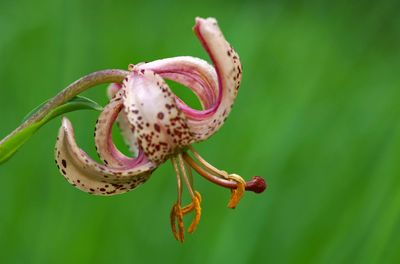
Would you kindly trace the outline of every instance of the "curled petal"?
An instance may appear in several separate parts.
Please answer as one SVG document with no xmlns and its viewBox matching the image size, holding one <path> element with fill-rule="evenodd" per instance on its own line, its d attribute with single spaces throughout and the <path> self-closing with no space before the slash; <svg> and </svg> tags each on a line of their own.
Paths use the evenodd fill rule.
<svg viewBox="0 0 400 264">
<path fill-rule="evenodd" d="M 132 131 L 132 127 L 127 118 L 126 115 L 125 111 L 120 111 L 116 120 L 117 123 L 125 143 L 129 147 L 129 151 L 134 155 L 138 155 L 139 150 L 138 147 L 136 139 L 133 132 Z M 113 83 L 108 86 L 107 93 L 110 100 L 111 100 L 116 96 L 117 92 L 121 90 L 122 86 L 122 84 L 117 83 Z"/>
<path fill-rule="evenodd" d="M 147 63 L 143 63 L 137 66 L 137 69 L 146 69 L 154 71 L 162 77 L 179 83 L 191 89 L 199 99 L 202 106 L 203 110 L 212 108 L 212 106 L 216 104 L 218 97 L 218 93 L 217 76 L 214 68 L 207 62 L 201 59 L 189 56 L 182 56 L 178 57 L 163 59 Z M 177 104 L 182 109 L 192 109 L 182 101 L 178 99 Z M 192 114 L 191 110 L 186 112 L 188 117 L 196 118 L 196 114 Z M 200 111 L 193 109 L 194 113 L 201 113 L 202 115 L 206 115 L 206 111 Z"/>
<path fill-rule="evenodd" d="M 198 97 L 202 105 L 203 110 L 197 110 L 190 107 L 178 98 L 177 105 L 185 115 L 187 119 L 187 123 L 196 141 L 205 140 L 217 131 L 223 124 L 230 112 L 237 94 L 241 79 L 242 71 L 242 67 L 238 55 L 224 37 L 214 18 L 206 18 L 208 19 L 197 18 L 194 30 L 198 38 L 209 55 L 216 69 L 204 61 L 196 58 L 186 56 L 160 60 L 152 62 L 137 65 L 136 69 L 149 69 L 155 72 L 164 78 L 172 80 L 182 84 L 190 88 Z"/>
<path fill-rule="evenodd" d="M 122 86 L 122 84 L 118 83 L 111 83 L 107 88 L 107 95 L 109 99 L 110 100 L 114 98 L 118 92 L 119 91 L 121 90 Z"/>
<path fill-rule="evenodd" d="M 145 159 L 143 151 L 140 150 L 136 158 L 131 158 L 126 156 L 119 151 L 115 146 L 112 140 L 112 127 L 117 117 L 123 115 L 119 115 L 123 106 L 121 95 L 121 92 L 118 92 L 104 109 L 100 115 L 97 121 L 95 131 L 95 139 L 96 149 L 99 155 L 99 156 L 108 167 L 118 168 L 120 167 L 122 168 L 127 166 L 132 167 L 141 162 Z M 133 137 L 129 139 L 133 141 L 131 144 L 137 140 Z M 134 135 L 130 130 L 129 136 Z M 125 114 L 123 117 L 126 118 Z"/>
<path fill-rule="evenodd" d="M 72 125 L 67 118 L 63 118 L 61 127 L 59 132 L 55 149 L 55 159 L 58 167 L 62 175 L 74 186 L 83 191 L 97 195 L 113 195 L 126 192 L 145 182 L 149 177 L 156 166 L 145 159 L 133 166 L 126 165 L 122 168 L 115 168 L 109 167 L 99 164 L 93 160 L 82 150 L 77 146 Z"/>
<path fill-rule="evenodd" d="M 177 153 L 182 148 L 190 144 L 194 140 L 187 125 L 185 117 L 176 105 L 175 97 L 168 86 L 162 78 L 153 71 L 141 69 L 140 71 L 134 70 L 124 81 L 124 98 L 123 100 L 128 119 L 131 124 L 139 146 L 144 152 L 147 158 L 156 164 L 162 163 L 170 156 Z"/>
<path fill-rule="evenodd" d="M 203 115 L 199 112 L 196 119 L 188 116 L 188 124 L 191 130 L 196 134 L 198 139 L 205 140 L 218 130 L 226 119 L 230 112 L 237 94 L 241 79 L 242 71 L 242 67 L 238 55 L 231 46 L 225 39 L 215 19 L 211 18 L 204 19 L 202 18 L 196 18 L 196 23 L 194 27 L 194 31 L 213 62 L 217 74 L 218 82 L 218 99 L 211 109 L 212 115 Z M 181 109 L 186 115 L 193 110 Z"/>
</svg>

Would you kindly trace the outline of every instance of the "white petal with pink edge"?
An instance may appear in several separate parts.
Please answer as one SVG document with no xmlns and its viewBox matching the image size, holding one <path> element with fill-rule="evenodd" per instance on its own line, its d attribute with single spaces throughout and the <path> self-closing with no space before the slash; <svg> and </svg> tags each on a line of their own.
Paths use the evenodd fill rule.
<svg viewBox="0 0 400 264">
<path fill-rule="evenodd" d="M 118 167 L 131 167 L 141 162 L 144 157 L 143 151 L 139 150 L 137 157 L 132 158 L 125 155 L 118 150 L 115 146 L 113 142 L 112 135 L 112 127 L 117 117 L 123 116 L 126 119 L 125 113 L 123 111 L 121 116 L 121 111 L 123 107 L 122 98 L 121 96 L 122 90 L 117 93 L 109 103 L 109 104 L 105 106 L 97 121 L 95 129 L 95 139 L 96 149 L 101 160 L 109 167 L 117 168 Z M 131 144 L 136 143 L 136 138 L 131 138 L 132 141 Z M 130 131 L 130 135 L 133 135 L 132 131 Z"/>
<path fill-rule="evenodd" d="M 205 140 L 216 132 L 222 125 L 228 116 L 232 107 L 238 91 L 242 75 L 242 68 L 238 54 L 235 51 L 229 43 L 225 39 L 215 19 L 211 18 L 204 19 L 202 18 L 196 18 L 196 23 L 194 27 L 194 31 L 205 49 L 209 55 L 214 65 L 218 80 L 218 99 L 211 109 L 212 115 L 208 115 L 203 118 L 193 119 L 195 118 L 189 118 L 189 125 L 191 130 L 195 132 L 200 140 Z"/>
<path fill-rule="evenodd" d="M 161 77 L 175 81 L 190 88 L 198 97 L 202 106 L 201 110 L 194 109 L 190 107 L 177 97 L 177 105 L 185 115 L 187 119 L 187 123 L 196 141 L 205 140 L 216 132 L 222 125 L 228 116 L 230 112 L 237 94 L 242 75 L 242 68 L 238 54 L 234 50 L 224 37 L 215 19 L 211 18 L 204 19 L 200 18 L 196 18 L 196 22 L 194 30 L 198 38 L 209 55 L 215 67 L 213 67 L 205 61 L 200 59 L 188 56 L 177 57 L 159 60 L 148 63 L 137 64 L 136 69 L 148 69 L 153 71 L 160 75 Z"/>
<path fill-rule="evenodd" d="M 130 152 L 133 156 L 138 156 L 139 152 L 138 146 L 136 140 L 136 139 L 132 131 L 132 127 L 127 118 L 126 115 L 125 111 L 120 111 L 116 120 L 117 124 L 125 143 L 128 147 Z M 122 84 L 117 83 L 113 83 L 108 86 L 107 90 L 107 94 L 110 100 L 114 97 L 116 96 L 117 92 L 121 90 L 122 86 Z"/>
</svg>

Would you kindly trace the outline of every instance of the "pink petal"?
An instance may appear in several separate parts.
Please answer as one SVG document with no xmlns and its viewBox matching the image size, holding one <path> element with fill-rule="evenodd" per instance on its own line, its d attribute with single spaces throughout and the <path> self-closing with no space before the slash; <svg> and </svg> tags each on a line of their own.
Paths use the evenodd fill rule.
<svg viewBox="0 0 400 264">
<path fill-rule="evenodd" d="M 160 75 L 161 77 L 175 81 L 189 87 L 197 95 L 203 106 L 202 110 L 192 109 L 177 97 L 177 105 L 187 118 L 187 123 L 196 140 L 197 141 L 206 139 L 216 132 L 223 124 L 230 112 L 237 94 L 241 79 L 242 68 L 238 55 L 225 39 L 218 26 L 217 21 L 213 18 L 202 19 L 197 17 L 194 31 L 213 62 L 215 69 L 206 62 L 200 59 L 187 56 L 167 59 L 159 60 L 153 62 L 140 64 L 135 67 L 138 69 L 148 69 L 153 71 Z"/>
<path fill-rule="evenodd" d="M 138 156 L 139 151 L 136 138 L 135 137 L 132 131 L 132 129 L 131 124 L 130 124 L 128 119 L 127 119 L 125 111 L 121 111 L 118 116 L 116 120 L 120 131 L 126 145 L 127 144 L 129 148 L 129 150 L 134 156 Z M 110 100 L 117 94 L 117 92 L 121 90 L 122 86 L 122 84 L 117 83 L 113 83 L 108 86 L 107 93 Z"/>
<path fill-rule="evenodd" d="M 121 95 L 121 92 L 118 92 L 104 109 L 100 115 L 97 121 L 95 131 L 95 139 L 96 149 L 100 157 L 106 165 L 113 168 L 120 167 L 131 167 L 136 165 L 140 163 L 145 159 L 143 151 L 139 151 L 138 157 L 134 158 L 128 157 L 121 153 L 115 146 L 112 140 L 112 127 L 117 117 L 117 116 L 126 118 L 124 111 L 123 113 L 123 117 L 120 113 L 123 106 Z M 135 142 L 136 144 L 136 139 L 132 138 L 131 144 Z M 129 137 L 134 134 L 130 131 Z M 125 133 L 127 133 L 124 128 Z"/>
<path fill-rule="evenodd" d="M 193 109 L 194 111 L 204 115 L 215 105 L 218 97 L 217 77 L 214 68 L 205 61 L 198 58 L 187 56 L 180 56 L 182 57 L 177 57 L 158 60 L 147 63 L 143 63 L 137 66 L 137 70 L 146 69 L 154 71 L 162 77 L 179 83 L 191 89 L 198 97 L 203 107 L 207 111 L 200 111 Z M 191 109 L 182 101 L 178 100 L 178 106 L 181 108 Z M 191 114 L 189 110 L 188 115 Z"/>
<path fill-rule="evenodd" d="M 196 23 L 194 27 L 194 31 L 213 62 L 218 78 L 218 98 L 214 108 L 213 114 L 205 117 L 204 119 L 197 119 L 189 118 L 188 123 L 191 130 L 195 132 L 199 140 L 205 140 L 217 131 L 223 124 L 230 112 L 237 94 L 241 79 L 242 73 L 242 69 L 238 54 L 233 49 L 229 43 L 225 39 L 215 19 L 211 18 L 204 19 L 202 18 L 196 18 Z"/>
</svg>

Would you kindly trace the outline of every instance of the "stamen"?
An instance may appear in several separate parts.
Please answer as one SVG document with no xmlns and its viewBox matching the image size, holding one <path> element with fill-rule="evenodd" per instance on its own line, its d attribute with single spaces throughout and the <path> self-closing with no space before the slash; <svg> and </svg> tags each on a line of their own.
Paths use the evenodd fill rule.
<svg viewBox="0 0 400 264">
<path fill-rule="evenodd" d="M 201 198 L 200 194 L 198 192 L 194 192 L 191 186 L 190 180 L 188 178 L 186 172 L 185 164 L 181 154 L 178 154 L 178 158 L 182 174 L 186 184 L 189 192 L 192 199 L 192 202 L 187 206 L 183 208 L 183 213 L 184 215 L 194 210 L 195 210 L 195 215 L 193 220 L 188 230 L 189 234 L 193 232 L 197 226 L 200 220 L 201 214 L 201 205 L 200 207 Z"/>
<path fill-rule="evenodd" d="M 186 167 L 187 169 L 188 174 L 191 187 L 193 188 L 193 179 L 192 170 L 189 164 L 185 161 L 184 160 L 185 165 L 185 169 Z"/>
<path fill-rule="evenodd" d="M 231 196 L 230 200 L 228 204 L 228 208 L 234 209 L 236 207 L 244 193 L 246 183 L 243 178 L 238 175 L 234 174 L 232 174 L 228 177 L 232 180 L 236 181 L 238 185 L 239 186 L 235 189 L 231 189 Z"/>
<path fill-rule="evenodd" d="M 172 232 L 176 240 L 183 242 L 184 238 L 184 231 L 183 218 L 183 214 L 182 209 L 181 209 L 179 204 L 175 203 L 177 204 L 174 204 L 171 210 L 170 217 L 170 221 Z M 178 232 L 176 229 L 176 221 L 178 224 Z"/>
<path fill-rule="evenodd" d="M 178 195 L 177 202 L 173 206 L 170 213 L 170 223 L 173 235 L 177 241 L 183 242 L 184 238 L 184 229 L 183 216 L 193 211 L 195 212 L 194 218 L 191 224 L 188 229 L 188 232 L 191 233 L 195 230 L 200 220 L 201 214 L 201 196 L 199 192 L 192 190 L 193 182 L 188 177 L 184 161 L 181 154 L 178 154 L 177 157 L 172 157 L 171 160 L 177 177 Z M 190 204 L 182 208 L 181 206 L 182 198 L 182 193 L 181 174 L 183 178 L 187 187 L 192 200 Z M 189 167 L 189 174 L 192 179 L 191 172 Z"/>
<path fill-rule="evenodd" d="M 189 146 L 188 148 L 189 148 L 197 160 L 204 166 L 206 170 L 208 170 L 212 173 L 214 173 L 223 178 L 229 180 L 234 181 L 238 184 L 236 188 L 231 188 L 231 198 L 228 204 L 228 208 L 232 208 L 232 209 L 236 207 L 244 193 L 246 183 L 242 177 L 236 174 L 232 174 L 230 175 L 225 171 L 220 170 L 211 165 L 196 152 L 193 147 Z"/>
<path fill-rule="evenodd" d="M 188 229 L 188 233 L 193 233 L 195 230 L 200 221 L 201 215 L 201 205 L 200 207 L 201 201 L 201 196 L 199 192 L 195 191 L 195 199 L 193 199 L 192 203 L 191 203 L 183 208 L 182 209 L 183 215 L 184 215 L 191 212 L 191 211 L 195 210 L 195 215 L 193 220 L 191 224 Z"/>
<path fill-rule="evenodd" d="M 186 173 L 186 168 L 185 168 L 183 159 L 181 154 L 178 154 L 178 159 L 179 163 L 183 178 L 185 182 L 188 189 L 190 195 L 193 200 L 195 197 L 194 193 L 189 180 Z"/>
<path fill-rule="evenodd" d="M 238 188 L 238 183 L 234 181 L 229 180 L 222 178 L 210 173 L 197 164 L 186 152 L 185 153 L 181 153 L 186 162 L 200 175 L 210 181 L 218 185 L 226 188 L 233 189 Z M 267 187 L 267 186 L 263 178 L 258 176 L 254 176 L 251 180 L 247 181 L 245 186 L 245 190 L 250 191 L 252 191 L 256 193 L 262 193 Z"/>
<path fill-rule="evenodd" d="M 198 153 L 194 151 L 194 149 L 190 147 L 190 149 L 198 160 L 199 159 L 202 165 L 211 171 L 218 174 L 218 176 L 222 177 L 227 180 L 236 182 L 236 188 L 231 188 L 231 196 L 230 200 L 228 204 L 228 208 L 234 209 L 236 207 L 244 193 L 246 183 L 242 177 L 236 174 L 233 174 L 229 175 L 224 171 L 219 170 L 211 165 L 202 158 L 201 157 Z M 207 178 L 209 175 L 207 174 L 203 175 L 202 173 L 198 173 Z M 219 177 L 216 177 L 211 178 L 215 180 L 215 179 Z M 219 181 L 222 180 L 220 177 Z M 210 176 L 214 176 L 213 175 L 210 174 Z"/>
<path fill-rule="evenodd" d="M 181 208 L 182 194 L 182 188 L 179 169 L 177 163 L 176 158 L 172 157 L 171 160 L 172 163 L 176 174 L 177 182 L 178 194 L 177 201 L 173 206 L 170 213 L 170 223 L 172 232 L 176 240 L 183 242 L 184 238 L 184 230 L 183 217 L 183 213 Z M 178 225 L 178 232 L 176 229 L 176 222 Z"/>
<path fill-rule="evenodd" d="M 189 149 L 193 154 L 198 161 L 207 169 L 211 172 L 223 177 L 223 178 L 228 179 L 229 177 L 228 173 L 225 171 L 220 170 L 213 166 L 209 163 L 196 152 L 192 146 L 188 146 Z"/>
<path fill-rule="evenodd" d="M 173 157 L 172 159 L 171 157 L 171 162 L 172 162 L 174 170 L 176 175 L 177 183 L 178 196 L 177 203 L 181 204 L 182 202 L 182 186 L 181 181 L 180 174 L 177 162 L 175 157 Z"/>
</svg>

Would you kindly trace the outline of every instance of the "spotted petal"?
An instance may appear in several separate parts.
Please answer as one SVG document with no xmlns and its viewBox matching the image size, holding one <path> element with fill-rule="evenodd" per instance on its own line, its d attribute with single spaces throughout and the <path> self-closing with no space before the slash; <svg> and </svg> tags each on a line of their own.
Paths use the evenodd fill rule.
<svg viewBox="0 0 400 264">
<path fill-rule="evenodd" d="M 138 70 L 145 69 L 154 71 L 162 77 L 179 83 L 191 89 L 198 97 L 203 109 L 209 109 L 217 102 L 218 96 L 218 91 L 217 76 L 214 67 L 207 62 L 201 59 L 189 56 L 182 56 L 157 60 L 152 62 L 139 64 L 137 67 Z M 182 101 L 178 99 L 177 103 L 180 108 L 185 111 L 185 109 L 191 109 Z M 187 111 L 186 115 L 189 117 L 196 118 L 196 115 L 192 115 L 192 111 Z"/>
<path fill-rule="evenodd" d="M 132 127 L 127 118 L 126 115 L 125 111 L 120 111 L 116 120 L 117 123 L 120 131 L 125 143 L 129 147 L 129 151 L 130 151 L 132 155 L 138 155 L 138 151 L 139 151 L 137 143 L 135 136 L 132 131 Z M 122 84 L 118 83 L 113 83 L 108 86 L 107 91 L 108 96 L 111 101 L 121 89 L 122 88 Z"/>
<path fill-rule="evenodd" d="M 166 83 L 159 75 L 152 71 L 141 69 L 140 71 L 134 70 L 131 73 L 125 80 L 123 84 L 124 94 L 124 104 L 128 119 L 132 126 L 139 145 L 144 152 L 147 158 L 156 164 L 162 163 L 170 156 L 176 153 L 193 141 L 193 137 L 188 128 L 185 117 L 176 105 L 175 97 Z"/>
<path fill-rule="evenodd" d="M 196 22 L 194 30 L 198 38 L 209 55 L 215 67 L 218 80 L 218 98 L 216 102 L 212 107 L 201 112 L 197 112 L 197 118 L 189 118 L 189 125 L 191 130 L 202 136 L 202 140 L 207 139 L 220 128 L 230 112 L 237 94 L 241 79 L 242 69 L 238 54 L 234 50 L 224 37 L 215 19 L 211 18 L 204 19 L 202 18 L 196 18 Z M 194 111 L 192 110 L 182 109 L 185 114 Z M 207 115 L 210 111 L 213 115 Z"/>
<path fill-rule="evenodd" d="M 67 118 L 63 118 L 61 127 L 59 132 L 55 149 L 55 157 L 58 168 L 64 177 L 74 186 L 81 190 L 91 194 L 102 195 L 112 195 L 126 192 L 145 182 L 149 177 L 151 173 L 156 167 L 154 164 L 144 159 L 140 163 L 132 165 L 128 164 L 124 164 L 123 168 L 115 168 L 99 164 L 93 160 L 82 150 L 77 146 L 72 125 Z"/>
<path fill-rule="evenodd" d="M 124 118 L 123 129 L 124 134 L 128 134 L 127 138 L 131 140 L 131 146 L 134 141 L 136 144 L 136 140 L 134 137 L 130 137 L 133 135 L 132 131 L 127 132 L 125 125 L 128 125 L 129 123 L 125 124 L 126 114 L 122 111 L 123 105 L 121 96 L 122 90 L 113 97 L 110 102 L 104 109 L 101 113 L 97 121 L 95 131 L 95 139 L 96 149 L 99 156 L 106 165 L 113 168 L 120 167 L 122 168 L 127 166 L 131 167 L 136 165 L 143 161 L 145 158 L 144 154 L 142 150 L 138 150 L 138 155 L 134 158 L 128 157 L 119 151 L 115 146 L 112 140 L 112 127 L 117 117 Z"/>
<path fill-rule="evenodd" d="M 224 37 L 214 18 L 206 18 L 208 19 L 197 18 L 194 30 L 197 36 L 213 62 L 215 69 L 206 62 L 197 58 L 189 57 L 179 57 L 155 61 L 138 65 L 137 69 L 150 69 L 166 79 L 170 79 L 189 87 L 198 97 L 203 107 L 202 111 L 191 108 L 179 99 L 177 99 L 177 105 L 185 115 L 191 132 L 197 141 L 206 139 L 215 133 L 223 124 L 230 112 L 237 94 L 241 79 L 242 71 L 242 67 L 238 55 Z"/>
</svg>

